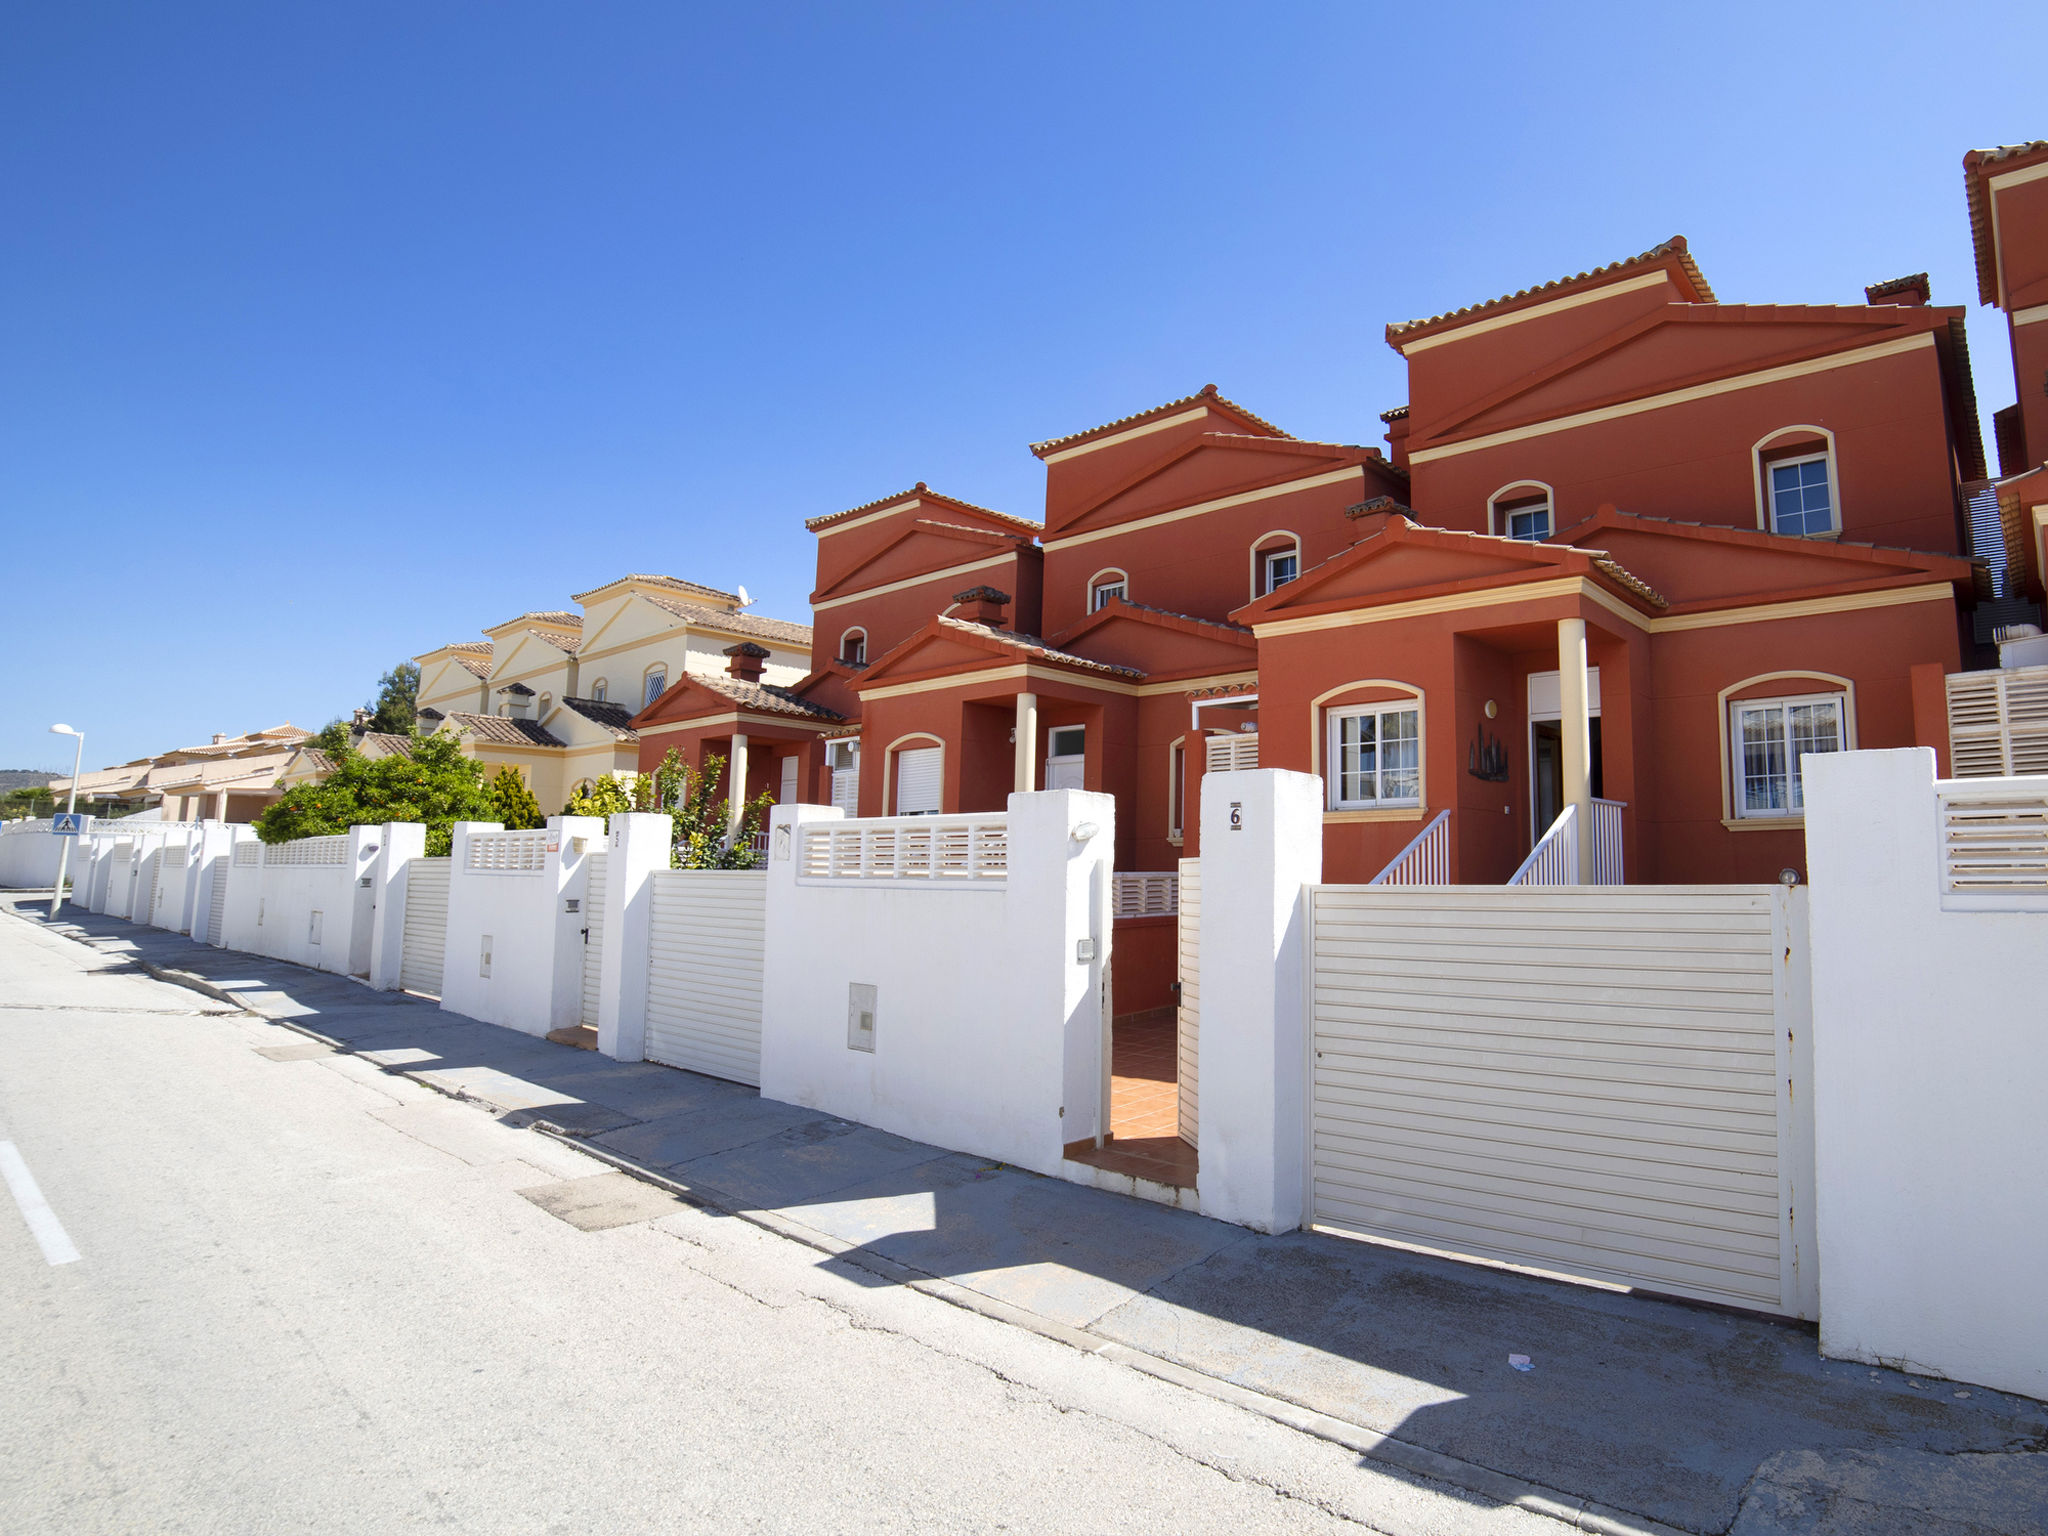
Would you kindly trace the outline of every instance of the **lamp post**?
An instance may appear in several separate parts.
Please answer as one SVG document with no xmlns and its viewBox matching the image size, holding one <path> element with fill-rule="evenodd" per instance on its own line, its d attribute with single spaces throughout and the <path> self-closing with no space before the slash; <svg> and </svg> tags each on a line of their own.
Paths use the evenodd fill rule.
<svg viewBox="0 0 2048 1536">
<path fill-rule="evenodd" d="M 50 729 L 51 733 L 71 736 L 76 739 L 74 770 L 70 780 L 67 808 L 67 815 L 75 813 L 78 780 L 82 764 L 83 733 L 65 724 L 55 724 Z M 53 922 L 61 911 L 68 865 L 68 854 L 73 839 L 65 838 L 60 843 L 60 855 L 50 915 Z"/>
</svg>

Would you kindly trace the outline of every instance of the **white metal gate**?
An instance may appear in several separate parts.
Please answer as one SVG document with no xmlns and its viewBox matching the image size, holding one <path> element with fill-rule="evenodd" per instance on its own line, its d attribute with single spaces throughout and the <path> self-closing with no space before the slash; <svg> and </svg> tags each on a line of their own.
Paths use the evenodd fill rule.
<svg viewBox="0 0 2048 1536">
<path fill-rule="evenodd" d="M 648 991 L 644 1051 L 649 1060 L 759 1086 L 766 875 L 758 871 L 666 871 L 652 876 Z"/>
<path fill-rule="evenodd" d="M 204 941 L 217 946 L 222 944 L 225 912 L 232 859 L 231 850 L 223 850 L 213 862 L 213 882 L 209 904 L 209 915 Z"/>
<path fill-rule="evenodd" d="M 1371 1236 L 1797 1317 L 1816 1314 L 1805 896 L 1781 887 L 1322 887 L 1310 887 L 1313 926 L 1311 1208 L 1315 1222 Z"/>
<path fill-rule="evenodd" d="M 133 907 L 130 916 L 132 922 L 148 925 L 154 921 L 157 884 L 163 849 L 157 848 L 152 850 L 139 863 Z"/>
<path fill-rule="evenodd" d="M 442 991 L 451 859 L 445 858 L 413 858 L 407 862 L 407 887 L 400 973 L 401 988 L 437 998 Z"/>
<path fill-rule="evenodd" d="M 162 910 L 166 905 L 175 907 L 173 927 L 180 932 L 189 932 L 189 916 L 184 912 L 186 867 L 189 851 L 186 845 L 169 845 L 162 850 L 158 877 L 157 916 L 163 915 Z"/>
<path fill-rule="evenodd" d="M 1178 977 L 1177 1044 L 1178 1136 L 1189 1144 L 1198 1146 L 1198 1088 L 1200 881 L 1199 859 L 1180 860 L 1177 930 Z"/>
<path fill-rule="evenodd" d="M 105 909 L 108 916 L 127 917 L 133 893 L 134 875 L 133 854 L 135 845 L 127 840 L 115 843 Z"/>
<path fill-rule="evenodd" d="M 594 1029 L 598 1024 L 607 853 L 598 851 L 588 855 L 586 893 L 583 899 L 584 926 L 582 932 L 584 943 L 582 966 L 581 1023 Z"/>
</svg>

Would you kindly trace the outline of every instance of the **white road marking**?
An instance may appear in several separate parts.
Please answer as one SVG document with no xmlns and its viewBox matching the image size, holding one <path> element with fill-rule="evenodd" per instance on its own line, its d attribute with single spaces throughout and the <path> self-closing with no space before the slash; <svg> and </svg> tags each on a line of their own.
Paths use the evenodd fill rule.
<svg viewBox="0 0 2048 1536">
<path fill-rule="evenodd" d="M 16 1146 L 10 1141 L 0 1141 L 0 1171 L 26 1222 L 49 1264 L 53 1266 L 78 1261 L 81 1256 L 46 1200 Z"/>
</svg>

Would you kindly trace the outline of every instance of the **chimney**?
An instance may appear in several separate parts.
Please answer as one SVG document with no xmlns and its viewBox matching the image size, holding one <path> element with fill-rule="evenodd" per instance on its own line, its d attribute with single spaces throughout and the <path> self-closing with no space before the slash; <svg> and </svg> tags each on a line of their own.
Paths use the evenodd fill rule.
<svg viewBox="0 0 2048 1536">
<path fill-rule="evenodd" d="M 357 707 L 353 712 L 353 724 L 360 727 L 368 727 L 373 717 L 371 711 L 364 707 Z"/>
<path fill-rule="evenodd" d="M 212 737 L 212 744 L 218 745 L 226 742 L 227 736 L 223 733 L 214 733 Z"/>
<path fill-rule="evenodd" d="M 1004 609 L 1011 600 L 1011 595 L 983 584 L 954 595 L 954 602 L 958 605 L 953 616 L 964 621 L 998 629 L 1005 628 Z"/>
<path fill-rule="evenodd" d="M 1866 302 L 1871 305 L 1925 306 L 1930 302 L 1931 292 L 1928 274 L 1920 273 L 1871 285 L 1865 288 Z"/>
<path fill-rule="evenodd" d="M 1381 413 L 1380 418 L 1387 428 L 1385 438 L 1389 445 L 1391 463 L 1397 468 L 1406 469 L 1409 465 L 1407 442 L 1410 428 L 1409 406 L 1402 405 Z"/>
<path fill-rule="evenodd" d="M 763 663 L 770 653 L 765 647 L 753 642 L 744 642 L 725 649 L 723 653 L 729 657 L 729 675 L 736 680 L 758 685 L 763 675 Z"/>
</svg>

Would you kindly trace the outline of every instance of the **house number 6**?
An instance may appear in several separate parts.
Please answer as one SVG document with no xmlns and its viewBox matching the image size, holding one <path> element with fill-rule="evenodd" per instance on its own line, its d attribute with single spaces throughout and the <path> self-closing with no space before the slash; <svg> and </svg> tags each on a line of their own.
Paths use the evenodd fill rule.
<svg viewBox="0 0 2048 1536">
<path fill-rule="evenodd" d="M 1231 802 L 1229 826 L 1231 831 L 1238 831 L 1243 830 L 1242 802 Z"/>
</svg>

